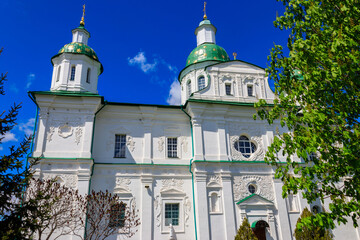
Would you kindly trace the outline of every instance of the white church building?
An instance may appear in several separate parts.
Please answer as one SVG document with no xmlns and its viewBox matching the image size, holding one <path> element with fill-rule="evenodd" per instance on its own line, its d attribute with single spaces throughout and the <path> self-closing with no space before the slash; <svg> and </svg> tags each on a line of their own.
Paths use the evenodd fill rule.
<svg viewBox="0 0 360 240">
<path fill-rule="evenodd" d="M 145 240 L 164 240 L 168 239 L 187 240 L 232 240 L 245 216 L 258 234 L 260 240 L 292 240 L 296 222 L 304 207 L 322 209 L 321 202 L 314 202 L 310 207 L 300 194 L 289 195 L 286 199 L 282 199 L 282 182 L 274 177 L 274 168 L 264 163 L 264 155 L 279 125 L 269 125 L 263 121 L 253 120 L 254 103 L 264 98 L 271 108 L 275 96 L 269 85 L 264 68 L 239 60 L 231 60 L 225 50 L 215 42 L 216 27 L 205 16 L 195 31 L 197 45 L 186 60 L 186 64 L 178 77 L 181 87 L 181 106 L 123 103 L 106 101 L 106 97 L 99 95 L 97 90 L 98 78 L 104 69 L 95 52 L 88 44 L 89 34 L 82 21 L 79 27 L 72 30 L 72 42 L 66 45 L 52 58 L 53 70 L 50 90 L 30 92 L 39 109 L 34 147 L 32 156 L 41 158 L 41 162 L 35 170 L 35 176 L 43 178 L 56 177 L 67 186 L 79 190 L 81 194 L 86 194 L 93 190 L 114 192 L 129 206 L 134 200 L 139 211 L 141 224 L 132 239 Z M 332 231 L 336 239 L 360 239 L 358 230 L 350 224 Z M 121 239 L 122 236 L 114 236 L 110 239 Z"/>
</svg>

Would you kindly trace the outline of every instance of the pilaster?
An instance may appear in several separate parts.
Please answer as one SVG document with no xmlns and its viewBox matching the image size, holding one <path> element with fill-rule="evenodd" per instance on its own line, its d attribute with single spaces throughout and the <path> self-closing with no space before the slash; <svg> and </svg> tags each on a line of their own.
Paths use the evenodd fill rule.
<svg viewBox="0 0 360 240">
<path fill-rule="evenodd" d="M 224 209 L 225 231 L 226 235 L 224 239 L 233 240 L 236 234 L 236 225 L 234 203 L 232 187 L 231 174 L 229 171 L 224 171 L 220 173 L 222 174 L 221 175 L 223 187 L 223 195 Z"/>
<path fill-rule="evenodd" d="M 193 128 L 194 146 L 194 160 L 204 160 L 203 143 L 203 135 L 202 128 L 201 124 L 202 120 L 197 118 L 193 118 L 192 120 Z"/>
<path fill-rule="evenodd" d="M 195 174 L 195 198 L 197 229 L 197 230 L 198 239 L 210 239 L 209 223 L 208 204 L 207 193 L 206 184 L 207 176 L 205 171 L 196 171 Z"/>
<path fill-rule="evenodd" d="M 282 187 L 283 183 L 278 179 L 274 179 L 274 183 L 275 197 L 278 209 L 278 213 L 279 227 L 280 231 L 279 232 L 279 240 L 289 240 L 293 239 L 290 224 L 287 208 L 286 200 L 282 198 Z"/>
<path fill-rule="evenodd" d="M 149 174 L 143 174 L 141 177 L 141 216 L 140 218 L 142 223 L 140 226 L 141 230 L 140 235 L 140 239 L 145 240 L 149 240 L 153 239 L 153 231 L 154 227 L 153 218 L 153 179 L 151 175 Z"/>
</svg>

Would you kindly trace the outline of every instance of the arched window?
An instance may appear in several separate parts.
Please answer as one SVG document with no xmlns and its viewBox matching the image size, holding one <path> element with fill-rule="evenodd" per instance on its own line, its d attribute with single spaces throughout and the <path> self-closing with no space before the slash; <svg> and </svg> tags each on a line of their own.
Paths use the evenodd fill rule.
<svg viewBox="0 0 360 240">
<path fill-rule="evenodd" d="M 57 83 L 60 79 L 61 65 L 60 67 L 59 65 L 58 69 L 56 81 Z"/>
<path fill-rule="evenodd" d="M 74 66 L 71 67 L 70 81 L 74 81 L 75 77 L 75 75 L 76 67 Z"/>
<path fill-rule="evenodd" d="M 218 194 L 214 192 L 214 194 L 213 192 L 210 196 L 211 206 L 211 212 L 218 212 L 220 211 L 219 206 L 219 201 Z"/>
<path fill-rule="evenodd" d="M 205 88 L 205 78 L 206 77 L 202 76 L 198 78 L 198 90 L 203 90 L 201 89 Z"/>
<path fill-rule="evenodd" d="M 86 82 L 89 83 L 90 83 L 90 77 L 91 69 L 89 68 L 87 69 L 87 73 Z"/>
<path fill-rule="evenodd" d="M 249 158 L 250 157 L 252 153 L 254 153 L 257 149 L 256 145 L 252 142 L 245 136 L 243 135 L 239 137 L 239 140 L 234 143 L 234 146 L 236 150 L 242 153 L 242 154 L 245 158 Z"/>
<path fill-rule="evenodd" d="M 189 98 L 192 92 L 191 87 L 191 81 L 188 81 L 187 84 L 187 94 Z"/>
</svg>

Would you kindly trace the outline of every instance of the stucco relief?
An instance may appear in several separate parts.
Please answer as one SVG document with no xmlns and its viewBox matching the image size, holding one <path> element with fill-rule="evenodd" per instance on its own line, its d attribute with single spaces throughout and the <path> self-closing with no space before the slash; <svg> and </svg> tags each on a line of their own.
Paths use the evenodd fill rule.
<svg viewBox="0 0 360 240">
<path fill-rule="evenodd" d="M 181 191 L 182 191 L 183 187 L 183 181 L 182 179 L 178 179 L 172 178 L 170 179 L 163 179 L 162 181 L 162 185 L 161 192 L 169 190 L 174 189 Z"/>
<path fill-rule="evenodd" d="M 244 175 L 246 176 L 234 176 L 233 182 L 234 196 L 235 201 L 238 201 L 247 197 L 253 194 L 249 192 L 248 188 L 249 184 L 255 184 L 256 186 L 256 190 L 255 194 L 256 194 L 268 200 L 273 201 L 274 199 L 274 191 L 272 182 L 272 178 L 273 177 L 269 176 Z"/>
<path fill-rule="evenodd" d="M 188 142 L 186 137 L 182 136 L 181 138 L 180 136 L 180 143 L 182 147 L 182 151 L 185 153 L 187 153 L 188 149 Z"/>
<path fill-rule="evenodd" d="M 189 222 L 188 224 L 189 220 L 191 207 L 191 201 L 190 203 L 189 197 L 185 196 L 184 201 L 184 205 L 185 221 L 185 225 L 188 226 L 189 226 Z"/>
<path fill-rule="evenodd" d="M 158 151 L 161 152 L 164 150 L 164 137 L 159 137 L 158 142 Z"/>
<path fill-rule="evenodd" d="M 220 82 L 220 84 L 224 84 L 225 81 L 233 81 L 234 77 L 233 75 L 229 74 L 222 74 L 219 76 Z"/>
<path fill-rule="evenodd" d="M 50 179 L 56 179 L 60 184 L 70 188 L 76 189 L 77 187 L 78 179 L 77 175 L 71 174 L 57 174 L 43 173 L 43 179 L 47 180 Z"/>
<path fill-rule="evenodd" d="M 155 198 L 154 202 L 155 214 L 156 222 L 156 226 L 158 226 L 158 228 L 161 224 L 161 220 L 162 206 L 162 201 L 160 195 L 157 195 Z"/>
<path fill-rule="evenodd" d="M 120 177 L 116 177 L 115 186 L 115 190 L 117 190 L 117 192 L 126 192 L 130 193 L 131 191 L 129 187 L 129 186 L 131 182 L 132 181 L 128 178 Z"/>
<path fill-rule="evenodd" d="M 53 117 L 49 119 L 48 126 L 47 134 L 46 138 L 49 143 L 53 140 L 53 136 L 56 131 L 57 135 L 65 139 L 65 138 L 69 138 L 73 136 L 75 131 L 74 143 L 78 144 L 80 143 L 83 131 L 83 128 L 85 123 L 83 119 L 80 117 L 66 116 L 62 118 L 55 118 Z"/>
<path fill-rule="evenodd" d="M 135 147 L 135 142 L 134 142 L 132 137 L 130 136 L 126 136 L 127 140 L 126 138 L 126 145 L 127 145 L 129 150 L 132 152 L 134 151 Z"/>
<path fill-rule="evenodd" d="M 222 186 L 222 184 L 221 177 L 218 175 L 208 175 L 207 178 L 207 185 L 208 187 L 215 186 Z"/>
</svg>

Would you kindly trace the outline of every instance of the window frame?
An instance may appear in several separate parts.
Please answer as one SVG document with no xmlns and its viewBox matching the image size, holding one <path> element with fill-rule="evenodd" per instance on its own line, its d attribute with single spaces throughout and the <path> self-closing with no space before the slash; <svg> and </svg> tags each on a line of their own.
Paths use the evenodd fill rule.
<svg viewBox="0 0 360 240">
<path fill-rule="evenodd" d="M 205 76 L 202 75 L 198 77 L 198 91 L 203 90 L 206 86 L 205 79 L 206 81 Z M 201 83 L 200 81 L 201 79 Z"/>
<path fill-rule="evenodd" d="M 180 224 L 180 203 L 168 203 L 168 202 L 164 204 L 164 220 L 165 220 L 164 224 L 167 228 L 168 227 L 172 224 L 172 226 L 179 226 Z M 170 213 L 171 217 L 169 218 L 166 217 L 167 209 L 167 205 L 173 206 L 177 205 L 177 218 L 173 217 L 174 210 L 171 206 Z M 171 219 L 171 223 L 170 223 L 167 223 L 166 219 Z M 177 224 L 173 224 L 173 220 L 177 220 Z"/>
<path fill-rule="evenodd" d="M 76 66 L 75 65 L 71 65 L 70 72 L 70 76 L 69 80 L 71 81 L 75 81 L 76 73 Z"/>
<path fill-rule="evenodd" d="M 232 96 L 233 95 L 232 92 L 232 84 L 230 83 L 225 83 L 225 95 L 228 96 Z M 228 90 L 228 86 L 229 88 L 229 93 Z"/>
<path fill-rule="evenodd" d="M 187 97 L 189 98 L 190 97 L 192 93 L 191 84 L 191 80 L 188 80 L 186 84 L 186 89 Z"/>
<path fill-rule="evenodd" d="M 250 137 L 247 136 L 242 134 L 238 138 L 233 144 L 234 144 L 234 149 L 242 154 L 242 156 L 248 159 L 257 151 L 259 147 L 256 142 L 252 141 Z M 241 137 L 245 137 L 247 138 L 247 142 L 246 143 L 244 139 L 241 139 Z M 244 146 L 240 146 L 240 142 L 242 142 Z M 245 146 L 248 141 L 249 145 L 250 146 Z M 249 149 L 249 153 L 246 152 L 246 149 Z M 242 147 L 244 150 L 244 152 L 241 151 Z M 254 145 L 255 149 L 254 151 L 253 147 Z"/>
<path fill-rule="evenodd" d="M 180 158 L 179 157 L 179 144 L 178 137 L 166 137 L 166 157 L 172 159 Z M 172 139 L 176 139 L 176 156 L 169 156 L 169 140 L 171 140 Z M 171 149 L 172 152 L 175 150 Z"/>
<path fill-rule="evenodd" d="M 161 208 L 162 206 L 161 213 L 161 232 L 164 233 L 169 233 L 170 231 L 170 227 L 165 225 L 165 204 L 179 204 L 179 225 L 173 225 L 173 227 L 176 233 L 184 233 L 185 231 L 185 222 L 184 203 L 184 196 L 182 195 L 176 196 L 178 195 L 174 195 L 170 196 L 162 197 L 162 201 Z"/>
<path fill-rule="evenodd" d="M 91 68 L 88 68 L 87 71 L 86 79 L 86 83 L 90 84 L 90 78 L 91 72 Z"/>
<path fill-rule="evenodd" d="M 125 134 L 115 134 L 114 151 L 114 158 L 126 158 L 126 153 L 127 135 Z M 118 136 L 121 137 L 123 136 L 125 141 L 123 143 L 120 138 L 119 142 L 117 142 L 117 138 Z M 121 147 L 121 143 L 125 144 L 124 145 L 124 147 L 123 154 L 121 154 L 122 152 Z M 118 152 L 117 150 L 117 146 L 119 143 Z M 120 154 L 117 154 L 118 153 Z"/>
<path fill-rule="evenodd" d="M 60 81 L 61 67 L 60 65 L 57 70 L 56 82 L 59 82 Z"/>
<path fill-rule="evenodd" d="M 254 90 L 254 85 L 252 84 L 248 84 L 247 87 L 247 96 L 250 97 L 255 97 Z M 249 89 L 251 89 L 251 95 L 249 95 Z"/>
<path fill-rule="evenodd" d="M 110 206 L 110 214 L 109 227 L 113 227 L 120 228 L 126 227 L 126 214 L 127 204 L 122 201 L 121 202 L 115 203 Z M 115 206 L 119 206 L 119 209 L 113 210 L 114 205 Z M 116 218 L 114 221 L 113 215 L 116 210 Z"/>
</svg>

